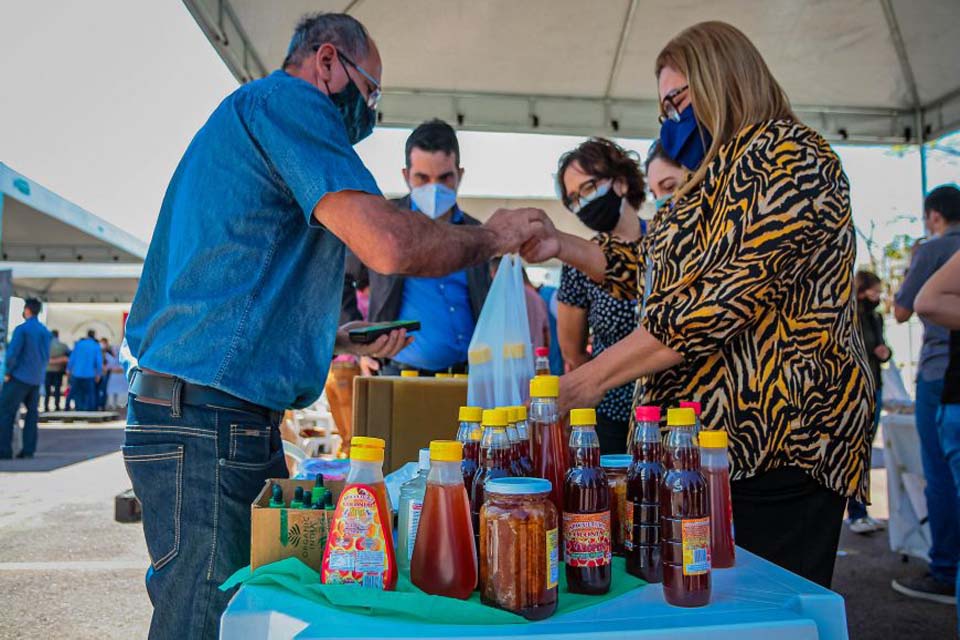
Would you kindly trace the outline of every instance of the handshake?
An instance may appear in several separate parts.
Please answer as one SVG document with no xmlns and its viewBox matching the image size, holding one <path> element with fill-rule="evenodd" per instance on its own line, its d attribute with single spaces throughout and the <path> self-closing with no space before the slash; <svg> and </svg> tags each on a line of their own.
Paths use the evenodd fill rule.
<svg viewBox="0 0 960 640">
<path fill-rule="evenodd" d="M 561 248 L 561 235 L 543 210 L 536 208 L 522 208 L 518 209 L 498 209 L 482 227 L 494 235 L 495 256 L 518 252 L 527 263 L 539 263 L 558 256 Z"/>
</svg>

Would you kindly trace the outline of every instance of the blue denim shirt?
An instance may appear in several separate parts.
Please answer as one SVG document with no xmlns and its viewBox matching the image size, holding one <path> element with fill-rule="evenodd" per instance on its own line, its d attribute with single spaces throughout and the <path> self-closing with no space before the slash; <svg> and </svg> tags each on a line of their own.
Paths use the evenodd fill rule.
<svg viewBox="0 0 960 640">
<path fill-rule="evenodd" d="M 443 277 L 433 278 L 405 277 L 399 319 L 417 320 L 421 322 L 421 329 L 416 333 L 413 343 L 396 355 L 395 361 L 420 369 L 435 371 L 442 370 L 467 360 L 467 351 L 475 326 L 469 293 L 466 271 L 458 271 Z M 456 206 L 450 220 L 451 224 L 462 224 L 463 214 Z M 416 211 L 416 206 L 411 200 L 411 208 Z"/>
<path fill-rule="evenodd" d="M 49 358 L 49 351 L 51 339 L 51 334 L 43 324 L 35 317 L 31 317 L 14 329 L 11 341 L 7 348 L 5 370 L 6 374 L 24 383 L 31 385 L 38 385 L 43 382 Z"/>
<path fill-rule="evenodd" d="M 92 338 L 86 337 L 77 342 L 70 356 L 67 366 L 67 370 L 72 377 L 81 378 L 95 378 L 103 375 L 103 357 L 101 345 L 98 341 Z"/>
<path fill-rule="evenodd" d="M 377 184 L 349 143 L 343 121 L 330 99 L 310 84 L 278 70 L 266 78 L 243 85 L 223 101 L 190 143 L 167 189 L 127 324 L 126 337 L 131 354 L 141 367 L 173 375 L 276 410 L 309 405 L 321 394 L 333 351 L 343 283 L 344 244 L 312 217 L 313 208 L 326 194 L 346 190 L 380 194 Z"/>
</svg>

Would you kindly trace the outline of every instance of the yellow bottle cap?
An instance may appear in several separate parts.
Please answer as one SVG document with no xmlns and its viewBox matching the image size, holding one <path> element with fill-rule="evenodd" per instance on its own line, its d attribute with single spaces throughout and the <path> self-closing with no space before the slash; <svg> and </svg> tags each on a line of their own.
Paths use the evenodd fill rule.
<svg viewBox="0 0 960 640">
<path fill-rule="evenodd" d="M 467 406 L 461 406 L 459 409 L 459 422 L 481 422 L 483 410 L 481 407 Z"/>
<path fill-rule="evenodd" d="M 515 407 L 518 413 L 517 418 L 518 421 L 526 421 L 528 417 L 527 407 L 522 405 Z"/>
<path fill-rule="evenodd" d="M 570 410 L 570 426 L 596 426 L 596 413 L 595 409 L 589 408 L 580 408 Z"/>
<path fill-rule="evenodd" d="M 507 424 L 507 414 L 505 410 L 501 408 L 496 408 L 494 409 L 483 410 L 482 415 L 482 422 L 483 426 L 496 427 L 505 427 Z"/>
<path fill-rule="evenodd" d="M 702 430 L 699 434 L 699 443 L 700 447 L 709 448 L 726 448 L 728 445 L 728 437 L 726 431 L 720 430 Z"/>
<path fill-rule="evenodd" d="M 492 358 L 492 352 L 489 346 L 483 345 L 479 345 L 468 352 L 468 361 L 470 365 L 476 365 L 483 364 L 490 361 Z"/>
<path fill-rule="evenodd" d="M 449 373 L 436 373 L 434 377 L 437 379 L 451 379 L 453 378 L 453 374 Z"/>
<path fill-rule="evenodd" d="M 380 448 L 356 446 L 352 446 L 350 452 L 350 459 L 353 460 L 369 462 L 378 462 L 382 463 L 384 459 L 384 450 Z"/>
<path fill-rule="evenodd" d="M 669 408 L 667 412 L 667 426 L 694 426 L 696 422 L 696 416 L 693 408 Z"/>
<path fill-rule="evenodd" d="M 559 394 L 559 376 L 537 376 L 530 380 L 530 396 L 537 398 L 549 397 L 556 398 Z"/>
<path fill-rule="evenodd" d="M 400 373 L 401 377 L 419 377 L 419 372 L 414 370 L 402 370 Z"/>
<path fill-rule="evenodd" d="M 462 443 L 455 440 L 435 440 L 430 442 L 430 458 L 433 461 L 448 462 L 458 462 L 462 461 Z"/>
<path fill-rule="evenodd" d="M 467 380 L 468 378 L 468 374 L 455 374 L 454 373 L 453 378 L 457 380 Z"/>
<path fill-rule="evenodd" d="M 385 449 L 385 440 L 377 437 L 355 436 L 351 438 L 351 448 L 356 447 Z"/>
<path fill-rule="evenodd" d="M 518 418 L 518 413 L 516 407 L 512 406 L 510 407 L 506 407 L 505 410 L 507 413 L 507 418 L 508 424 L 513 424 L 517 422 Z"/>
</svg>

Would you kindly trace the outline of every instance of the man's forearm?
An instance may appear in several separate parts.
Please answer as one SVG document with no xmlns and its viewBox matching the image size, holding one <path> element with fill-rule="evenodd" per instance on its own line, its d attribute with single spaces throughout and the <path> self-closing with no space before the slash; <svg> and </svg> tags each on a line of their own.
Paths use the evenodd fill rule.
<svg viewBox="0 0 960 640">
<path fill-rule="evenodd" d="M 433 221 L 423 216 L 408 215 L 406 224 L 398 225 L 393 231 L 397 245 L 405 249 L 394 273 L 402 275 L 437 277 L 485 262 L 496 254 L 497 246 L 495 234 L 482 226 L 462 226 Z"/>
</svg>

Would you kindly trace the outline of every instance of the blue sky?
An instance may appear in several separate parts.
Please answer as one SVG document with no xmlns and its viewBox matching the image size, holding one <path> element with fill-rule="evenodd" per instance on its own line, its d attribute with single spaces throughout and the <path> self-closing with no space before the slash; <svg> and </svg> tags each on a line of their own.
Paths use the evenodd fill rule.
<svg viewBox="0 0 960 640">
<path fill-rule="evenodd" d="M 0 160 L 101 217 L 148 240 L 168 181 L 188 142 L 217 103 L 237 85 L 180 1 L 136 2 L 117 0 L 88 0 L 82 3 L 7 2 L 0 25 L 0 75 L 4 82 L 0 104 Z M 558 156 L 581 140 L 577 137 L 463 132 L 460 143 L 466 174 L 462 190 L 465 195 L 553 197 L 552 174 Z M 922 234 L 920 223 L 897 220 L 899 216 L 918 216 L 921 200 L 918 152 L 897 153 L 882 147 L 842 147 L 838 149 L 851 182 L 854 217 L 863 228 L 876 219 L 879 241 L 899 233 Z M 406 130 L 379 130 L 357 148 L 386 193 L 405 190 L 400 173 Z M 933 155 L 930 170 L 930 185 L 959 179 L 957 160 Z M 628 146 L 644 152 L 649 141 L 621 140 Z"/>
</svg>

